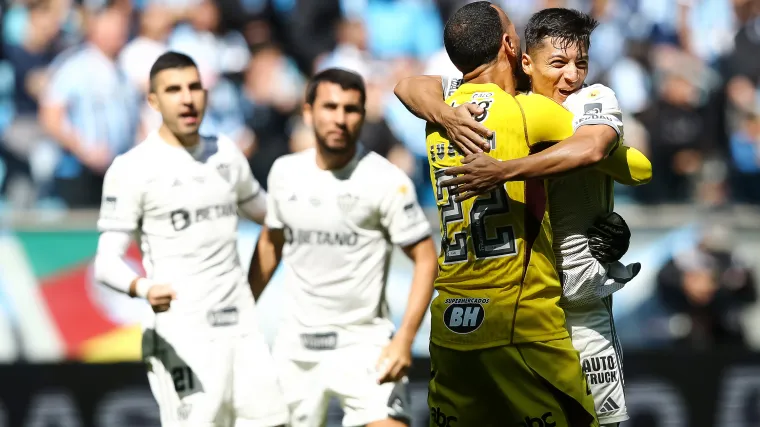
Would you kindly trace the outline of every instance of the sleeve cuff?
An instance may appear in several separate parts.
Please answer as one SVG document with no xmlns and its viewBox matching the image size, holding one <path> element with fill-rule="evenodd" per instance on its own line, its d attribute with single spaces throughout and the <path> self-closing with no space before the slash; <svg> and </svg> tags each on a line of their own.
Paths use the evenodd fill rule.
<svg viewBox="0 0 760 427">
<path fill-rule="evenodd" d="M 424 228 L 421 226 L 415 227 L 414 229 L 404 233 L 398 236 L 393 238 L 392 242 L 400 247 L 405 247 L 410 246 L 419 242 L 431 236 L 431 232 L 430 228 L 428 224 L 424 224 Z"/>
</svg>

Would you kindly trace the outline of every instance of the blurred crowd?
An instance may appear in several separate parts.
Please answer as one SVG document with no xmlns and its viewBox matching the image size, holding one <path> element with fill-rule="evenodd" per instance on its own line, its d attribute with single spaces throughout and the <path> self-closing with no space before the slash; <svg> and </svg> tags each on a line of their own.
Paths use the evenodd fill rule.
<svg viewBox="0 0 760 427">
<path fill-rule="evenodd" d="M 115 156 L 131 148 L 161 121 L 145 102 L 150 65 L 167 48 L 187 53 L 197 61 L 209 94 L 209 107 L 202 132 L 222 132 L 235 139 L 248 156 L 255 176 L 263 183 L 275 157 L 314 145 L 312 134 L 302 124 L 299 113 L 305 80 L 317 70 L 336 65 L 362 73 L 368 85 L 367 123 L 362 136 L 364 144 L 390 159 L 416 180 L 423 203 L 431 203 L 424 148 L 424 124 L 407 112 L 391 92 L 398 79 L 413 74 L 457 74 L 442 46 L 442 27 L 448 16 L 467 0 L 2 0 L 0 71 L 0 179 L 3 205 L 15 208 L 85 208 L 98 206 L 103 173 Z M 571 7 L 589 12 L 601 23 L 592 39 L 589 81 L 605 83 L 615 90 L 625 115 L 626 141 L 651 157 L 655 173 L 651 184 L 634 189 L 620 188 L 620 202 L 647 204 L 694 203 L 717 206 L 733 203 L 760 203 L 760 21 L 760 0 L 496 0 L 510 15 L 520 31 L 532 13 L 544 7 Z"/>
</svg>

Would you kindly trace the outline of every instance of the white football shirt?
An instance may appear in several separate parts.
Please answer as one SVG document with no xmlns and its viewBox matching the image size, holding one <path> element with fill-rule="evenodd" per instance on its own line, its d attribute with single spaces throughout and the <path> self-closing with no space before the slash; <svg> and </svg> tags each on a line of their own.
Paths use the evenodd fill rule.
<svg viewBox="0 0 760 427">
<path fill-rule="evenodd" d="M 565 307 L 583 305 L 608 295 L 621 288 L 623 284 L 608 283 L 608 266 L 597 261 L 592 255 L 588 247 L 587 231 L 593 224 L 596 218 L 612 211 L 614 206 L 614 182 L 611 177 L 593 169 L 589 169 L 550 180 L 548 185 L 550 219 L 554 236 L 554 250 L 563 285 L 563 299 L 560 303 Z M 621 145 L 624 137 L 622 116 L 616 96 L 612 90 L 600 84 L 585 87 L 568 97 L 563 105 L 574 115 L 573 126 L 575 130 L 584 125 L 607 125 L 617 132 Z"/>
<path fill-rule="evenodd" d="M 191 334 L 206 331 L 239 333 L 249 331 L 254 321 L 254 303 L 245 272 L 238 259 L 237 244 L 238 205 L 267 195 L 252 176 L 246 159 L 234 143 L 226 137 L 202 137 L 201 143 L 192 151 L 165 143 L 155 131 L 143 142 L 126 153 L 117 157 L 106 173 L 103 190 L 103 197 L 98 227 L 101 232 L 114 231 L 134 232 L 140 244 L 146 276 L 158 284 L 170 284 L 178 295 L 167 312 L 156 314 L 144 327 L 155 327 L 157 332 L 184 331 Z"/>
<path fill-rule="evenodd" d="M 630 274 L 620 262 L 608 266 L 597 261 L 590 252 L 586 233 L 598 216 L 612 212 L 614 205 L 614 183 L 612 178 L 592 169 L 577 172 L 564 177 L 551 179 L 548 186 L 550 218 L 554 237 L 554 249 L 557 265 L 563 284 L 563 296 L 561 304 L 565 307 L 581 306 L 609 295 L 622 288 L 624 284 L 608 277 L 611 268 L 622 277 Z M 607 125 L 617 132 L 621 145 L 624 138 L 624 130 L 621 111 L 614 91 L 600 83 L 585 87 L 568 97 L 562 105 L 574 115 L 573 124 L 574 131 L 585 125 Z M 444 98 L 451 96 L 464 81 L 457 76 L 442 76 L 442 86 Z"/>
<path fill-rule="evenodd" d="M 278 341 L 287 343 L 293 357 L 316 348 L 305 340 L 311 337 L 324 338 L 316 346 L 322 349 L 332 348 L 355 342 L 386 343 L 394 328 L 389 319 L 384 295 L 392 245 L 404 247 L 430 236 L 430 225 L 417 201 L 414 187 L 405 173 L 377 154 L 366 150 L 360 145 L 353 160 L 341 170 L 323 170 L 316 165 L 316 149 L 280 157 L 273 165 L 268 178 L 269 192 L 266 225 L 273 229 L 283 229 L 286 241 L 283 251 L 284 281 L 286 288 L 286 307 Z"/>
</svg>

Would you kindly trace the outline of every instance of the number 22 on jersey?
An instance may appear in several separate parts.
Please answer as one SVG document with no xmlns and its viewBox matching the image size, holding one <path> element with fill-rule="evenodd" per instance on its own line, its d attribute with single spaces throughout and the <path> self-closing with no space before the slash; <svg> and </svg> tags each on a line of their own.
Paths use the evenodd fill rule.
<svg viewBox="0 0 760 427">
<path fill-rule="evenodd" d="M 513 226 L 506 221 L 510 216 L 509 199 L 503 185 L 489 193 L 463 202 L 457 202 L 449 190 L 440 184 L 454 177 L 445 175 L 446 168 L 441 168 L 434 171 L 437 204 L 439 209 L 442 235 L 441 247 L 444 264 L 452 264 L 465 262 L 470 260 L 470 246 L 472 247 L 473 261 L 491 258 L 515 255 L 517 251 Z M 472 245 L 467 245 L 469 239 Z"/>
</svg>

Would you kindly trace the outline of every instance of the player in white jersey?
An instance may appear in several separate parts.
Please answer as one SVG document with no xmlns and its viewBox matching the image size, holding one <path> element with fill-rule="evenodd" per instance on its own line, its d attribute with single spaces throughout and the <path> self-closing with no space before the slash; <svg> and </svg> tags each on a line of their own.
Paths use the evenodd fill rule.
<svg viewBox="0 0 760 427">
<path fill-rule="evenodd" d="M 116 159 L 106 173 L 98 228 L 101 232 L 95 263 L 95 275 L 98 280 L 131 296 L 147 299 L 155 314 L 144 323 L 143 354 L 152 391 L 159 405 L 162 425 L 166 427 L 267 427 L 285 425 L 288 415 L 268 346 L 258 328 L 252 293 L 237 254 L 237 212 L 262 224 L 266 213 L 266 193 L 253 178 L 246 159 L 231 140 L 223 136 L 209 137 L 199 135 L 198 130 L 205 111 L 206 97 L 196 65 L 188 56 L 169 51 L 158 58 L 151 69 L 149 103 L 163 116 L 162 126 L 137 146 Z M 134 234 L 140 243 L 146 276 L 142 277 L 125 262 L 124 255 Z"/>
<path fill-rule="evenodd" d="M 451 189 L 465 199 L 480 194 L 508 180 L 553 177 L 549 184 L 550 218 L 554 235 L 554 249 L 563 282 L 562 303 L 575 348 L 580 352 L 584 371 L 593 394 L 600 423 L 604 426 L 614 426 L 628 418 L 623 388 L 622 353 L 614 329 L 612 314 L 612 293 L 620 289 L 637 274 L 640 267 L 637 263 L 626 266 L 618 261 L 627 249 L 630 232 L 622 219 L 613 212 L 613 178 L 624 184 L 637 185 L 648 182 L 651 177 L 651 164 L 641 153 L 623 146 L 617 149 L 627 151 L 614 153 L 591 169 L 561 177 L 554 176 L 553 167 L 579 161 L 589 153 L 581 145 L 574 147 L 561 143 L 538 154 L 514 161 L 498 162 L 487 156 L 472 155 L 465 159 L 466 166 L 451 169 L 451 174 L 464 174 L 447 182 L 458 187 Z M 544 9 L 531 18 L 526 29 L 527 52 L 523 56 L 523 68 L 530 80 L 531 90 L 561 103 L 574 114 L 574 129 L 596 134 L 600 138 L 624 139 L 622 115 L 613 91 L 603 85 L 582 86 L 587 72 L 588 39 L 596 23 L 587 15 L 567 9 Z M 457 112 L 439 101 L 457 88 L 460 82 L 457 78 L 433 79 L 423 76 L 409 79 L 397 86 L 396 94 L 414 112 L 423 118 L 443 125 L 455 137 L 465 152 L 473 150 L 489 132 L 469 116 L 482 113 L 474 106 L 464 106 Z"/>
<path fill-rule="evenodd" d="M 294 427 L 324 425 L 328 400 L 336 396 L 344 410 L 343 426 L 393 427 L 409 424 L 409 398 L 405 373 L 411 362 L 411 345 L 430 302 L 437 270 L 437 255 L 430 234 L 430 225 L 418 203 L 413 185 L 402 171 L 377 154 L 369 152 L 357 143 L 365 113 L 365 86 L 360 76 L 347 70 L 329 69 L 314 76 L 307 89 L 304 111 L 306 121 L 313 126 L 317 144 L 315 148 L 282 157 L 275 162 L 268 177 L 269 195 L 266 223 L 251 262 L 249 277 L 255 294 L 261 293 L 282 258 L 286 291 L 286 305 L 273 350 Z M 407 308 L 399 329 L 395 332 L 386 306 L 385 291 L 391 252 L 394 245 L 401 247 L 415 264 Z"/>
</svg>

